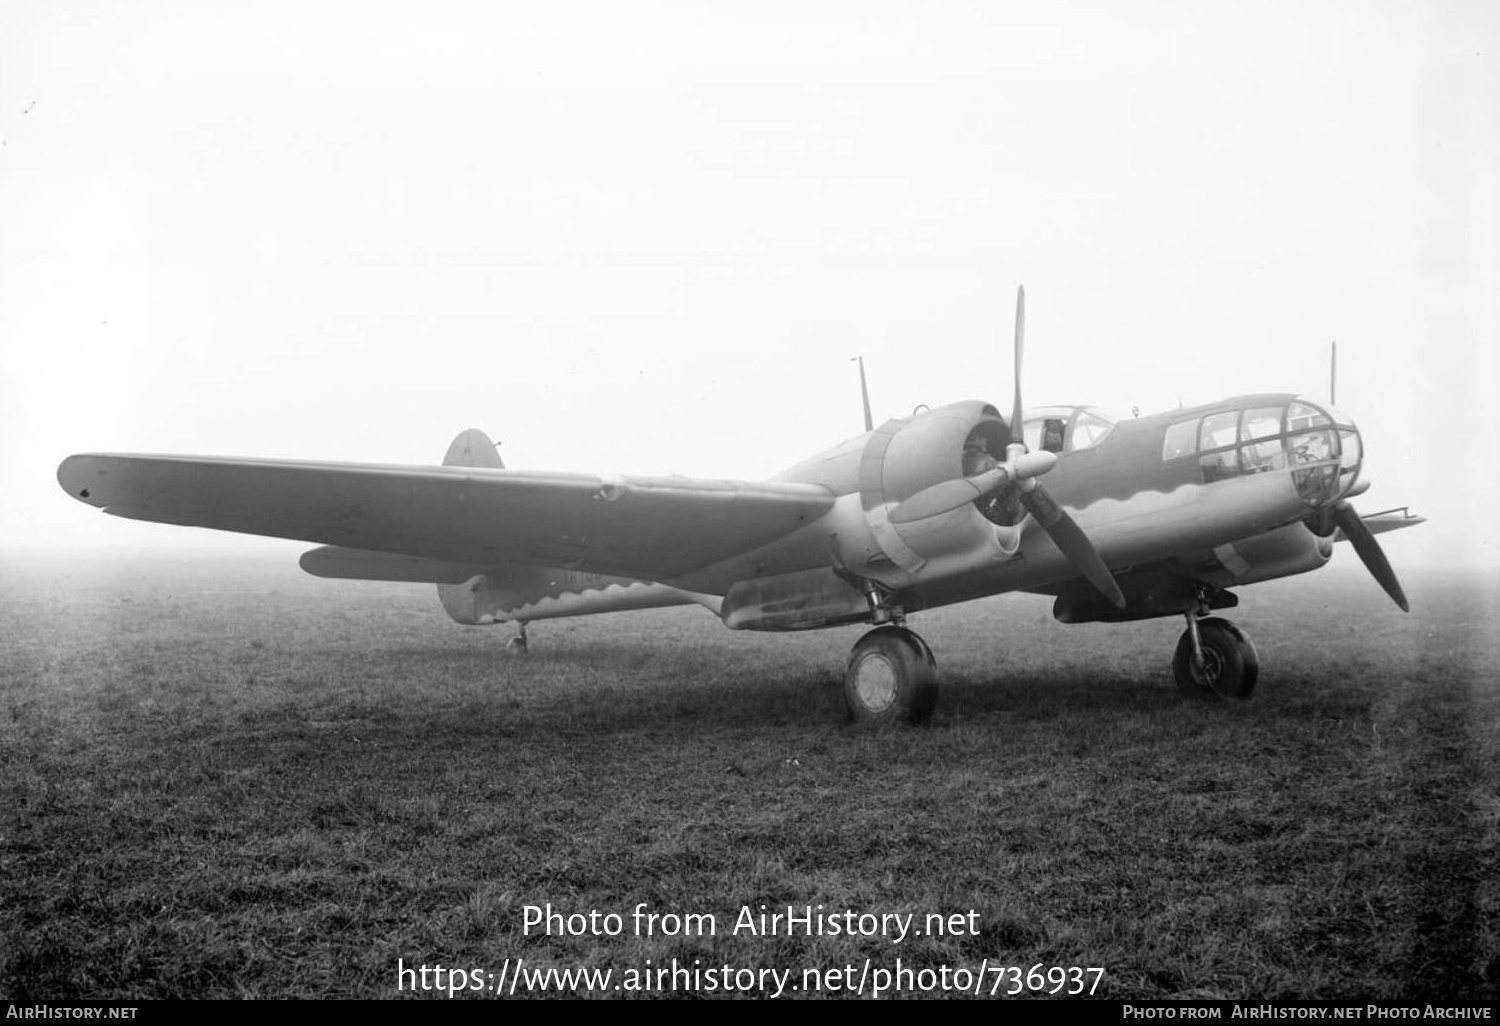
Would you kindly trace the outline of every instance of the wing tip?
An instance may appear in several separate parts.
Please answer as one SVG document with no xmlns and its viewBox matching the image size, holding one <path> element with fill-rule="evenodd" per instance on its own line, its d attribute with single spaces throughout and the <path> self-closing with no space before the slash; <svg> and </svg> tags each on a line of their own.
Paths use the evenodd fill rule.
<svg viewBox="0 0 1500 1026">
<path fill-rule="evenodd" d="M 72 497 L 86 504 L 102 508 L 105 502 L 95 494 L 100 474 L 95 456 L 91 454 L 76 454 L 67 457 L 58 465 L 57 478 L 60 487 Z"/>
</svg>

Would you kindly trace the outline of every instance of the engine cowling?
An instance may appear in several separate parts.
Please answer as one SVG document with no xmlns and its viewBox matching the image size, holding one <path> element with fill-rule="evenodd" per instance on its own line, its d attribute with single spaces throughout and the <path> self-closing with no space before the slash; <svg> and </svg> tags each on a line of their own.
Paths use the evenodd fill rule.
<svg viewBox="0 0 1500 1026">
<path fill-rule="evenodd" d="M 1250 584 L 1317 570 L 1327 563 L 1333 551 L 1333 538 L 1319 537 L 1303 523 L 1299 522 L 1250 538 L 1237 541 L 1213 550 L 1219 568 L 1208 577 L 1216 584 L 1222 586 Z"/>
<path fill-rule="evenodd" d="M 798 630 L 869 620 L 872 608 L 872 590 L 890 592 L 907 611 L 920 607 L 920 600 L 909 588 L 1006 560 L 1019 549 L 1020 527 L 996 525 L 971 502 L 929 517 L 893 524 L 890 512 L 921 491 L 966 476 L 965 448 L 981 438 L 990 454 L 1004 454 L 1010 432 L 994 407 L 979 401 L 954 404 L 888 423 L 788 469 L 778 479 L 821 484 L 840 498 L 822 523 L 815 544 L 824 551 L 806 553 L 815 562 L 828 564 L 774 574 L 750 576 L 736 582 L 725 596 L 720 616 L 733 629 Z"/>
<path fill-rule="evenodd" d="M 879 549 L 879 554 L 865 561 L 870 576 L 902 585 L 933 579 L 1009 558 L 1020 544 L 1019 527 L 998 525 L 981 513 L 976 503 L 910 522 L 894 523 L 889 512 L 916 493 L 975 471 L 965 465 L 965 453 L 981 450 L 1001 457 L 1011 436 L 995 407 L 977 400 L 946 405 L 905 420 L 891 420 L 867 437 L 858 465 L 858 491 L 865 522 Z"/>
</svg>

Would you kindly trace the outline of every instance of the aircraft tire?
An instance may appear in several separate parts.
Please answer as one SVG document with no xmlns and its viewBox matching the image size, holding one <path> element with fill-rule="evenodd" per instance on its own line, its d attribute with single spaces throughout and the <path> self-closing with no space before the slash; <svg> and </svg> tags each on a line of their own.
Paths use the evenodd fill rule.
<svg viewBox="0 0 1500 1026">
<path fill-rule="evenodd" d="M 1249 638 L 1230 621 L 1220 618 L 1207 618 L 1199 621 L 1198 625 L 1206 672 L 1201 672 L 1193 666 L 1193 650 L 1191 632 L 1185 630 L 1179 641 L 1173 659 L 1173 674 L 1179 689 L 1186 697 L 1202 699 L 1231 698 L 1241 700 L 1251 698 L 1258 679 L 1258 655 Z"/>
<path fill-rule="evenodd" d="M 925 643 L 915 634 L 903 628 L 886 625 L 868 633 L 853 647 L 846 671 L 844 685 L 846 701 L 852 719 L 859 723 L 877 725 L 894 723 L 917 724 L 929 718 L 936 706 L 938 694 L 935 661 Z"/>
<path fill-rule="evenodd" d="M 908 638 L 917 645 L 935 680 L 936 674 L 936 659 L 929 646 L 921 636 L 913 632 L 907 631 Z M 936 698 L 934 694 L 934 703 Z"/>
</svg>

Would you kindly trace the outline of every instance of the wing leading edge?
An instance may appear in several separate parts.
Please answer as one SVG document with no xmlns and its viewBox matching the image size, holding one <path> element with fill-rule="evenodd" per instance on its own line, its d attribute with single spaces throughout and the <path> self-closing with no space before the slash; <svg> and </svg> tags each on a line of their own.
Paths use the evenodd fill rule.
<svg viewBox="0 0 1500 1026">
<path fill-rule="evenodd" d="M 441 467 L 150 455 L 85 454 L 68 457 L 58 468 L 58 483 L 75 498 L 121 517 L 306 541 L 476 566 L 508 561 L 647 580 L 663 581 L 713 564 L 790 533 L 818 518 L 833 505 L 834 495 L 822 486 L 788 482 L 751 482 L 523 471 L 462 466 Z"/>
</svg>

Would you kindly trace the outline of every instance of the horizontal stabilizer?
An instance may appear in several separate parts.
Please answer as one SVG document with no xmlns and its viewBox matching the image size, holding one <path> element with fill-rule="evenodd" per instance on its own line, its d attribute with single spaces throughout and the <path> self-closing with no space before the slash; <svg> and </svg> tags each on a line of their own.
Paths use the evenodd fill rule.
<svg viewBox="0 0 1500 1026">
<path fill-rule="evenodd" d="M 1426 518 L 1411 513 L 1407 507 L 1401 507 L 1368 515 L 1363 515 L 1361 519 L 1372 535 L 1384 533 L 1426 523 Z M 1335 533 L 1335 541 L 1348 540 L 1341 529 Z"/>
</svg>

